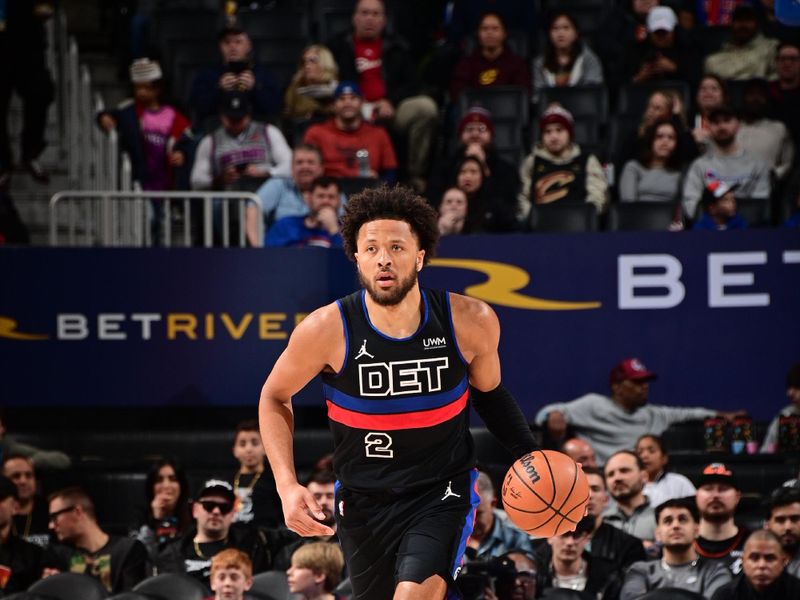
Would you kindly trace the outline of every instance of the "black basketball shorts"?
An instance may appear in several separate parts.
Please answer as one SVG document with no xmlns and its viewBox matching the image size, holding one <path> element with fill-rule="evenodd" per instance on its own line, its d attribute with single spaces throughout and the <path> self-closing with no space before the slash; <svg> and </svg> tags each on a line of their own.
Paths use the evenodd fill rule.
<svg viewBox="0 0 800 600">
<path fill-rule="evenodd" d="M 356 600 L 391 600 L 397 583 L 405 581 L 420 583 L 434 575 L 440 575 L 450 587 L 460 568 L 467 541 L 472 531 L 479 498 L 476 489 L 477 470 L 470 470 L 429 488 L 401 495 L 360 493 L 344 488 L 337 482 L 335 495 L 336 507 L 337 535 L 341 543 Z"/>
</svg>

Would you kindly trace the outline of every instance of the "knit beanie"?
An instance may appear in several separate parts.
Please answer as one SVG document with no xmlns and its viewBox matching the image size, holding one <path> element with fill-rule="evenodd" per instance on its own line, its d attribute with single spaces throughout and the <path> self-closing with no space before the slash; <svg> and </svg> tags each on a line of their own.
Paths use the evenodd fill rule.
<svg viewBox="0 0 800 600">
<path fill-rule="evenodd" d="M 539 121 L 540 135 L 543 134 L 545 127 L 550 124 L 557 123 L 561 125 L 568 130 L 571 140 L 574 135 L 574 119 L 571 113 L 559 105 L 552 105 L 545 110 Z"/>
<path fill-rule="evenodd" d="M 473 106 L 463 116 L 458 125 L 458 136 L 460 137 L 465 127 L 471 123 L 481 123 L 485 125 L 493 136 L 495 132 L 493 120 L 490 112 L 484 108 L 479 106 Z"/>
</svg>

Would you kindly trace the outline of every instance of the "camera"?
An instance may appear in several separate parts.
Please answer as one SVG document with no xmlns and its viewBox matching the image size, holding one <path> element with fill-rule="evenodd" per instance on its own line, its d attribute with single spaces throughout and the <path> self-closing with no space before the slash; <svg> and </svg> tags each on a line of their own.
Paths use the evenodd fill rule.
<svg viewBox="0 0 800 600">
<path fill-rule="evenodd" d="M 508 600 L 513 590 L 517 573 L 514 562 L 506 557 L 497 557 L 484 561 L 477 561 L 466 563 L 456 582 L 457 587 L 465 600 L 484 600 L 486 588 L 491 589 L 500 600 Z"/>
</svg>

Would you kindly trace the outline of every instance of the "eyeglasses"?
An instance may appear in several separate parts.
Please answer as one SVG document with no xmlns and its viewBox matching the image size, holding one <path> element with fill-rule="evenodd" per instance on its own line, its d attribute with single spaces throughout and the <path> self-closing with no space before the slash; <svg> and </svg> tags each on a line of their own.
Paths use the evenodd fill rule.
<svg viewBox="0 0 800 600">
<path fill-rule="evenodd" d="M 476 125 L 467 125 L 463 128 L 465 132 L 474 133 L 485 133 L 488 131 L 488 127 L 483 124 L 478 124 Z"/>
<path fill-rule="evenodd" d="M 219 510 L 221 514 L 226 515 L 230 513 L 233 509 L 233 505 L 228 502 L 220 502 L 208 500 L 200 500 L 199 503 L 206 512 L 211 513 L 213 512 L 215 508 Z"/>
<path fill-rule="evenodd" d="M 48 522 L 52 522 L 56 520 L 59 516 L 63 514 L 71 511 L 75 509 L 77 505 L 73 505 L 66 507 L 48 514 Z"/>
</svg>

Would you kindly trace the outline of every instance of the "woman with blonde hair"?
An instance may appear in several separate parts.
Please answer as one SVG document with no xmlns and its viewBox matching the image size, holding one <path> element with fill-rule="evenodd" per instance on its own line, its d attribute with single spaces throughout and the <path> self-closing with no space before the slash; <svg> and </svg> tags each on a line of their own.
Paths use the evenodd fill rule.
<svg viewBox="0 0 800 600">
<path fill-rule="evenodd" d="M 296 119 L 310 119 L 316 117 L 325 117 L 332 113 L 333 92 L 338 84 L 339 70 L 332 53 L 325 45 L 313 44 L 304 49 L 298 64 L 298 68 L 286 90 L 284 97 L 284 115 L 289 118 Z"/>
</svg>

